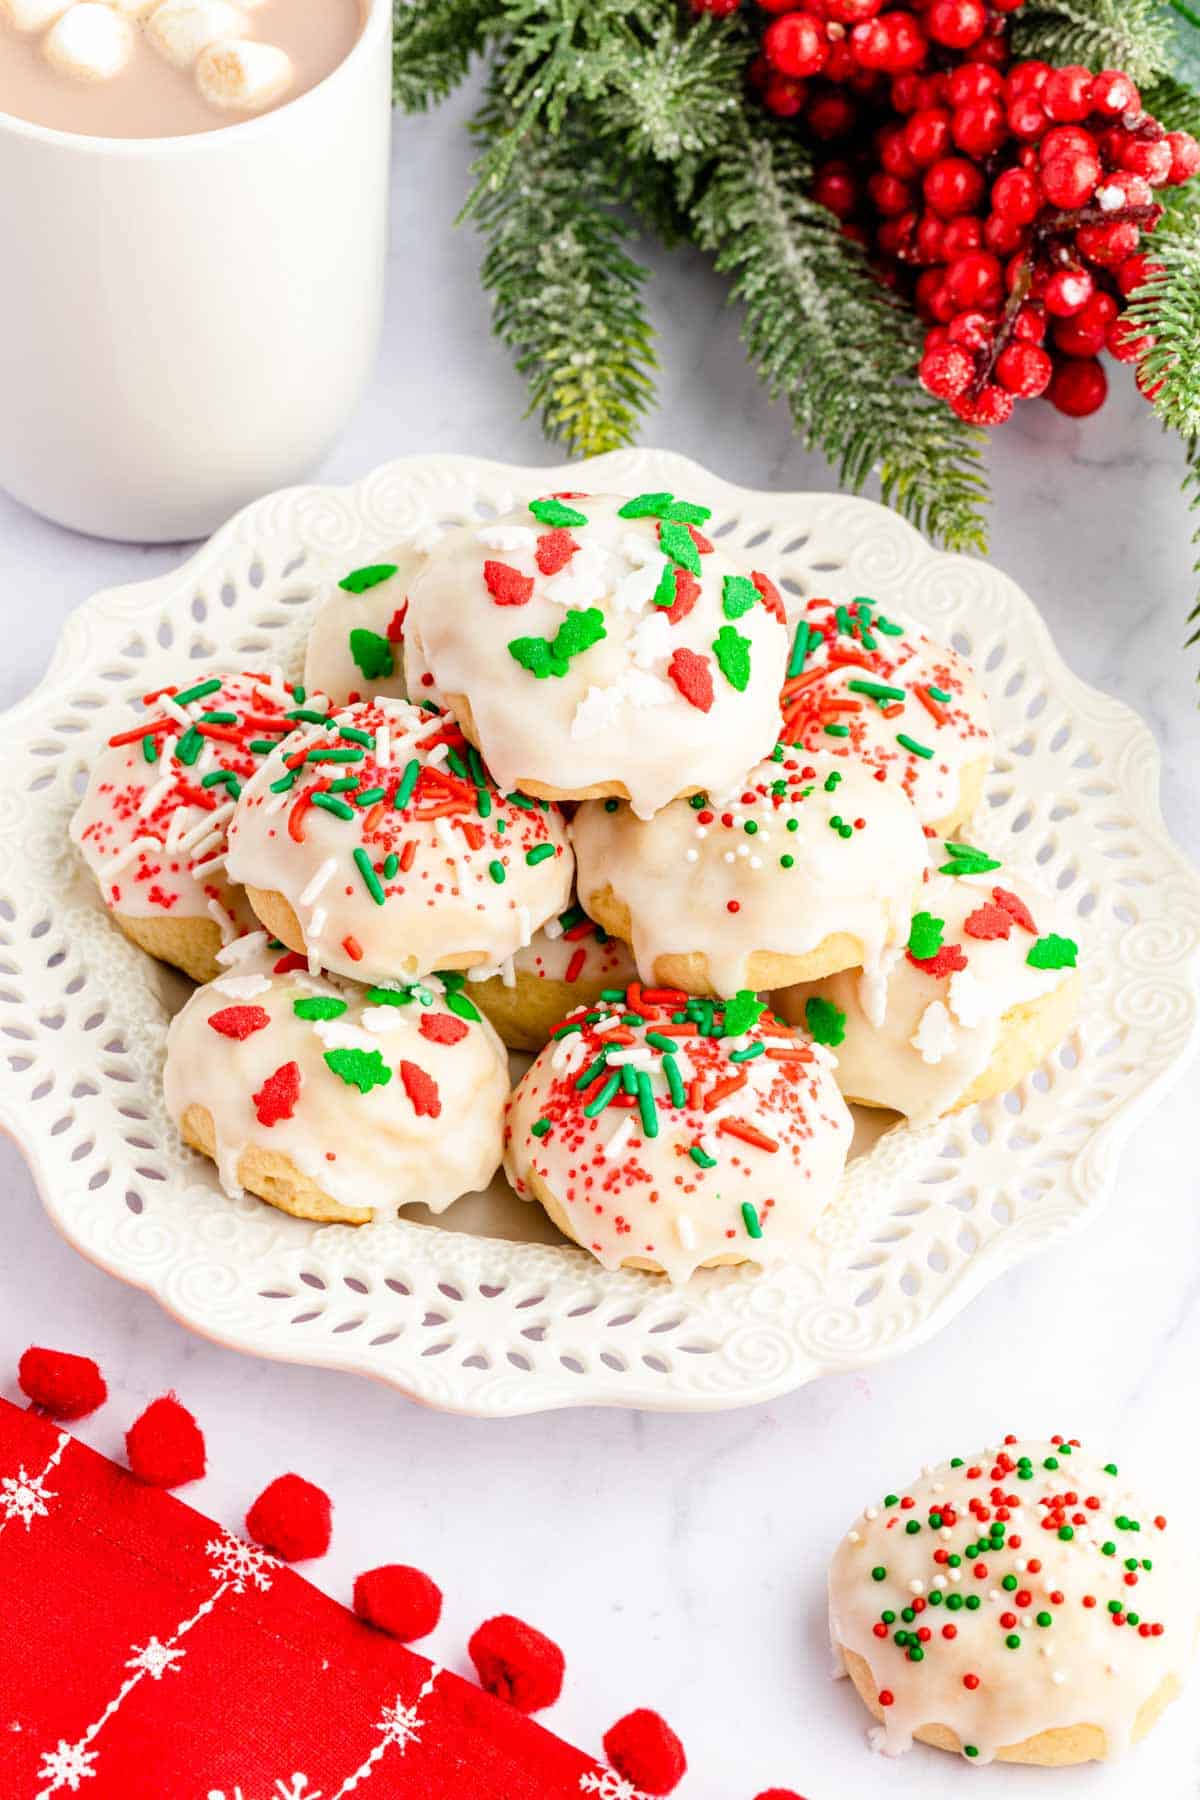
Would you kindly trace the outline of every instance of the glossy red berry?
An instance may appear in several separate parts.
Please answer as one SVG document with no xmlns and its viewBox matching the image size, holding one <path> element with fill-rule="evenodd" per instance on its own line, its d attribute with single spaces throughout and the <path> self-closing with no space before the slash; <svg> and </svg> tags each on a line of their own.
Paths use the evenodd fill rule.
<svg viewBox="0 0 1200 1800">
<path fill-rule="evenodd" d="M 974 374 L 974 361 L 966 349 L 950 344 L 926 349 L 919 365 L 919 378 L 929 392 L 942 399 L 950 400 L 965 392 Z"/>
<path fill-rule="evenodd" d="M 1093 111 L 1112 118 L 1140 111 L 1141 103 L 1139 91 L 1130 77 L 1122 71 L 1104 70 L 1093 78 L 1090 91 L 1090 104 Z"/>
<path fill-rule="evenodd" d="M 863 70 L 891 74 L 898 74 L 919 68 L 924 61 L 928 44 L 914 16 L 906 11 L 895 11 L 854 26 L 851 36 L 851 47 L 859 65 Z"/>
<path fill-rule="evenodd" d="M 926 29 L 933 40 L 944 47 L 959 50 L 965 49 L 976 43 L 983 35 L 987 24 L 987 12 L 982 0 L 935 0 L 926 13 Z"/>
<path fill-rule="evenodd" d="M 1123 146 L 1120 157 L 1122 168 L 1142 176 L 1153 186 L 1161 186 L 1169 180 L 1174 160 L 1171 144 L 1165 135 L 1157 139 L 1131 138 Z"/>
<path fill-rule="evenodd" d="M 1144 208 L 1153 205 L 1153 191 L 1145 178 L 1121 168 L 1101 177 L 1095 193 L 1095 201 L 1102 211 L 1116 214 L 1129 208 Z"/>
<path fill-rule="evenodd" d="M 813 14 L 799 11 L 784 14 L 773 21 L 763 34 L 763 49 L 772 67 L 784 75 L 802 79 L 818 74 L 826 62 L 827 48 L 825 32 L 821 22 Z"/>
<path fill-rule="evenodd" d="M 973 398 L 961 397 L 951 403 L 954 411 L 967 422 L 987 426 L 1002 424 L 1011 417 L 1014 403 L 1012 395 L 996 383 L 989 383 Z"/>
<path fill-rule="evenodd" d="M 1100 363 L 1094 360 L 1071 360 L 1060 363 L 1056 368 L 1046 396 L 1058 410 L 1071 417 L 1085 417 L 1096 411 L 1102 406 L 1107 395 L 1107 379 Z"/>
<path fill-rule="evenodd" d="M 1003 271 L 999 260 L 987 251 L 971 251 L 957 258 L 949 265 L 946 275 L 946 287 L 955 304 L 964 309 L 997 303 L 1002 291 Z"/>
<path fill-rule="evenodd" d="M 1010 102 L 1019 96 L 1038 95 L 1052 71 L 1051 65 L 1035 58 L 1015 63 L 1009 71 L 1004 84 L 1004 96 Z"/>
<path fill-rule="evenodd" d="M 824 9 L 829 20 L 848 26 L 852 26 L 872 19 L 883 10 L 884 0 L 825 0 Z"/>
<path fill-rule="evenodd" d="M 912 113 L 904 129 L 904 141 L 909 155 L 915 165 L 922 167 L 930 165 L 951 148 L 951 115 L 946 108 L 922 108 Z"/>
<path fill-rule="evenodd" d="M 904 181 L 883 171 L 877 171 L 869 177 L 867 185 L 868 193 L 878 211 L 886 217 L 894 217 L 909 209 L 912 196 L 910 188 Z"/>
<path fill-rule="evenodd" d="M 1135 253 L 1141 240 L 1138 227 L 1131 222 L 1118 220 L 1108 224 L 1079 226 L 1075 235 L 1076 247 L 1084 257 L 1102 267 L 1115 269 Z"/>
<path fill-rule="evenodd" d="M 997 381 L 1008 392 L 1019 398 L 1034 398 L 1043 393 L 1049 385 L 1053 372 L 1053 364 L 1048 354 L 1034 344 L 1022 341 L 1011 341 L 996 359 L 995 372 Z"/>
<path fill-rule="evenodd" d="M 1037 303 L 1027 303 L 1020 307 L 1013 321 L 1013 332 L 1016 339 L 1038 345 L 1042 344 L 1046 335 L 1047 321 L 1044 312 Z"/>
<path fill-rule="evenodd" d="M 1044 193 L 1051 205 L 1066 210 L 1082 207 L 1092 195 L 1101 176 L 1100 162 L 1092 155 L 1080 152 L 1067 152 L 1054 156 L 1041 167 L 1041 182 Z"/>
<path fill-rule="evenodd" d="M 992 322 L 984 312 L 976 309 L 969 309 L 958 313 L 951 321 L 947 331 L 947 341 L 973 352 L 984 350 L 990 346 L 992 338 Z"/>
<path fill-rule="evenodd" d="M 993 66 L 977 60 L 972 60 L 957 65 L 949 74 L 946 84 L 946 96 L 952 106 L 957 107 L 983 100 L 1002 97 L 1003 87 L 1003 78 Z"/>
<path fill-rule="evenodd" d="M 858 201 L 858 190 L 857 183 L 849 165 L 844 162 L 830 162 L 821 166 L 815 173 L 812 188 L 812 197 L 820 204 L 826 207 L 840 219 L 846 219 L 852 216 L 856 209 Z"/>
<path fill-rule="evenodd" d="M 1165 265 L 1142 254 L 1131 257 L 1120 265 L 1116 272 L 1117 284 L 1122 295 L 1127 297 L 1155 275 L 1163 272 Z"/>
<path fill-rule="evenodd" d="M 1005 111 L 992 97 L 965 103 L 957 107 L 952 116 L 952 133 L 956 146 L 966 154 L 980 159 L 991 155 L 1003 145 L 1009 135 Z"/>
<path fill-rule="evenodd" d="M 982 172 L 973 162 L 961 157 L 945 157 L 932 164 L 924 176 L 923 189 L 926 202 L 945 219 L 976 209 L 983 195 L 984 179 Z"/>
<path fill-rule="evenodd" d="M 1049 117 L 1056 122 L 1074 122 L 1086 118 L 1091 110 L 1091 93 L 1093 78 L 1092 73 L 1078 64 L 1053 69 L 1041 90 L 1040 99 Z"/>
<path fill-rule="evenodd" d="M 775 15 L 796 10 L 795 0 L 758 0 L 758 3 L 763 11 Z"/>
<path fill-rule="evenodd" d="M 1083 308 L 1071 318 L 1056 321 L 1053 330 L 1055 348 L 1071 357 L 1096 357 L 1105 347 L 1108 329 L 1118 314 L 1118 304 L 1106 291 L 1095 292 Z"/>
<path fill-rule="evenodd" d="M 1025 241 L 1025 226 L 994 212 L 985 222 L 983 234 L 984 246 L 998 256 L 1007 257 L 1019 249 Z"/>
<path fill-rule="evenodd" d="M 807 83 L 773 70 L 768 76 L 763 91 L 763 101 L 768 110 L 776 116 L 785 118 L 794 117 L 803 111 L 807 95 Z"/>
<path fill-rule="evenodd" d="M 1007 109 L 1007 121 L 1011 133 L 1020 140 L 1030 142 L 1037 140 L 1046 129 L 1048 118 L 1039 98 L 1033 93 L 1015 96 L 1009 103 Z"/>
<path fill-rule="evenodd" d="M 812 93 L 808 103 L 805 120 L 808 131 L 819 141 L 828 142 L 846 137 L 853 130 L 858 118 L 858 109 L 855 103 L 843 90 L 822 86 L 821 91 Z"/>
<path fill-rule="evenodd" d="M 1187 131 L 1168 132 L 1165 140 L 1171 151 L 1171 164 L 1167 179 L 1173 186 L 1191 179 L 1200 171 L 1200 143 Z"/>
<path fill-rule="evenodd" d="M 1028 224 L 1037 216 L 1042 204 L 1042 191 L 1039 181 L 1031 172 L 1018 168 L 1005 170 L 994 182 L 991 193 L 991 202 L 996 213 L 1018 225 Z"/>
<path fill-rule="evenodd" d="M 1058 318 L 1068 318 L 1079 312 L 1092 296 L 1095 290 L 1095 282 L 1090 272 L 1082 268 L 1069 268 L 1056 271 L 1046 283 L 1042 297 L 1047 312 Z"/>
<path fill-rule="evenodd" d="M 1056 125 L 1047 130 L 1038 145 L 1038 163 L 1042 166 L 1059 155 L 1082 154 L 1095 158 L 1099 155 L 1097 141 L 1089 131 L 1078 125 Z"/>
<path fill-rule="evenodd" d="M 1106 336 L 1105 347 L 1118 361 L 1132 363 L 1140 361 L 1154 341 L 1153 337 L 1143 333 L 1139 326 L 1121 315 L 1110 323 Z"/>
</svg>

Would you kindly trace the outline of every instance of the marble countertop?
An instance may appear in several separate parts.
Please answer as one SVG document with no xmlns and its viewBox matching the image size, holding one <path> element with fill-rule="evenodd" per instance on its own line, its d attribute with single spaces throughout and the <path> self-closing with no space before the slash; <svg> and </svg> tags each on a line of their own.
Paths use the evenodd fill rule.
<svg viewBox="0 0 1200 1800">
<path fill-rule="evenodd" d="M 187 1496 L 231 1524 L 273 1475 L 294 1467 L 329 1488 L 337 1504 L 334 1552 L 306 1573 L 343 1598 L 357 1569 L 393 1559 L 422 1565 L 445 1587 L 446 1613 L 430 1649 L 456 1667 L 469 1632 L 488 1613 L 513 1610 L 554 1635 L 568 1656 L 568 1689 L 544 1722 L 587 1747 L 629 1707 L 657 1706 L 685 1738 L 692 1767 L 680 1800 L 746 1800 L 775 1784 L 817 1800 L 956 1796 L 976 1779 L 961 1762 L 921 1748 L 892 1764 L 866 1749 L 866 1716 L 846 1684 L 832 1686 L 823 1612 L 825 1564 L 862 1503 L 942 1455 L 975 1449 L 1006 1431 L 1074 1434 L 1107 1450 L 1185 1513 L 1200 1495 L 1200 1442 L 1194 1428 L 1195 1372 L 1200 1363 L 1200 1234 L 1189 1084 L 1185 1079 L 1128 1146 L 1116 1203 L 1088 1230 L 996 1283 L 929 1345 L 891 1365 L 819 1383 L 782 1401 L 742 1413 L 689 1417 L 588 1410 L 493 1424 L 436 1415 L 349 1375 L 253 1361 L 191 1337 L 145 1296 L 116 1284 L 64 1246 L 46 1222 L 16 1151 L 0 1144 L 6 1251 L 0 1263 L 0 1392 L 14 1397 L 17 1355 L 32 1340 L 95 1354 L 109 1377 L 113 1401 L 81 1434 L 116 1455 L 124 1427 L 152 1395 L 175 1386 L 206 1427 L 213 1473 Z M 993 558 L 1037 599 L 1069 664 L 1147 716 L 1165 752 L 1165 816 L 1182 844 L 1200 853 L 1198 648 L 1182 650 L 1193 583 L 1179 454 L 1124 378 L 1106 412 L 1083 428 L 1042 406 L 1023 406 L 992 443 Z M 490 340 L 475 237 L 450 225 L 466 184 L 465 107 L 397 126 L 389 321 L 377 381 L 322 478 L 347 481 L 395 454 L 436 448 L 528 462 L 553 461 L 503 351 Z M 695 256 L 654 254 L 653 312 L 664 329 L 660 405 L 642 434 L 749 486 L 820 489 L 836 485 L 820 457 L 803 453 L 746 368 L 722 288 Z M 0 676 L 0 705 L 10 704 L 41 676 L 63 617 L 95 589 L 167 570 L 183 551 L 93 543 L 49 526 L 0 496 L 0 611 L 11 621 Z M 1000 1796 L 1128 1800 L 1132 1783 L 1164 1800 L 1200 1795 L 1200 1713 L 1194 1697 L 1173 1710 L 1130 1764 L 1057 1773 L 996 1767 L 981 1779 Z"/>
</svg>

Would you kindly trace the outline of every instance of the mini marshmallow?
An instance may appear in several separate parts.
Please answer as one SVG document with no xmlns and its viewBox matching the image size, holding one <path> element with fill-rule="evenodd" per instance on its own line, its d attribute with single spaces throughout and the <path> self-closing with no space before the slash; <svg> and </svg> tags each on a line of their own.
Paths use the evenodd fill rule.
<svg viewBox="0 0 1200 1800">
<path fill-rule="evenodd" d="M 224 109 L 255 110 L 268 106 L 286 90 L 293 77 L 293 65 L 287 53 L 276 46 L 247 39 L 232 39 L 211 45 L 202 52 L 196 64 L 196 82 L 202 96 L 213 105 Z"/>
<path fill-rule="evenodd" d="M 66 11 L 70 0 L 0 0 L 0 18 L 20 33 L 42 32 Z"/>
<path fill-rule="evenodd" d="M 49 30 L 42 42 L 42 51 L 48 62 L 59 72 L 79 80 L 93 82 L 113 79 L 126 67 L 134 49 L 134 32 L 129 20 L 108 5 L 92 0 L 82 0 L 66 11 Z"/>
<path fill-rule="evenodd" d="M 229 0 L 164 0 L 152 13 L 147 30 L 149 41 L 170 63 L 179 68 L 190 68 L 204 50 L 223 39 L 239 39 L 248 29 L 248 22 L 244 14 Z"/>
</svg>

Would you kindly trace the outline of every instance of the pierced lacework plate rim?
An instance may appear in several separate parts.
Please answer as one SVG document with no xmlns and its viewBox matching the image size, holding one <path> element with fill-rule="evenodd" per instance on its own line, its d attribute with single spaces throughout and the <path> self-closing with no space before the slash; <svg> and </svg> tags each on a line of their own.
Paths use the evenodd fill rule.
<svg viewBox="0 0 1200 1800">
<path fill-rule="evenodd" d="M 89 1260 L 152 1294 L 180 1321 L 216 1341 L 255 1354 L 370 1374 L 431 1406 L 485 1417 L 583 1404 L 698 1411 L 764 1401 L 820 1376 L 886 1359 L 927 1339 L 1005 1270 L 1095 1215 L 1113 1191 L 1122 1144 L 1197 1045 L 1200 879 L 1165 831 L 1158 800 L 1160 759 L 1148 729 L 1125 705 L 1084 685 L 1064 666 L 1032 601 L 986 563 L 936 552 L 893 512 L 860 498 L 746 491 L 671 453 L 639 449 L 568 467 L 529 470 L 449 455 L 400 459 L 353 486 L 284 490 L 244 510 L 173 574 L 98 594 L 68 619 L 46 680 L 0 722 L 0 1122 L 26 1154 L 50 1220 Z M 443 1224 L 405 1218 L 359 1230 L 295 1222 L 253 1199 L 231 1204 L 217 1190 L 211 1166 L 182 1147 L 164 1112 L 158 1085 L 167 1019 L 186 989 L 115 931 L 65 836 L 87 765 L 126 700 L 202 664 L 231 668 L 273 660 L 298 673 L 310 606 L 323 585 L 355 563 L 448 521 L 489 518 L 521 497 L 562 488 L 626 492 L 665 487 L 706 501 L 722 546 L 770 572 L 789 594 L 871 595 L 904 610 L 972 658 L 993 704 L 998 753 L 972 837 L 1075 908 L 1089 976 L 1079 1027 L 1052 1058 L 1010 1093 L 932 1127 L 869 1129 L 802 1262 L 774 1274 L 702 1274 L 683 1290 L 635 1273 L 606 1274 L 588 1255 L 549 1237 L 541 1215 L 500 1193 L 462 1201 Z"/>
</svg>

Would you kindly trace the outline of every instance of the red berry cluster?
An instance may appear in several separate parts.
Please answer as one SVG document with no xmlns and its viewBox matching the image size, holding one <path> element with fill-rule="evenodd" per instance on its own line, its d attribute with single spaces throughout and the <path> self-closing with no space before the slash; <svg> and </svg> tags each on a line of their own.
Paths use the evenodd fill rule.
<svg viewBox="0 0 1200 1800">
<path fill-rule="evenodd" d="M 919 372 L 925 386 L 971 423 L 996 424 L 1011 416 L 1014 399 L 1045 395 L 1063 412 L 1080 417 L 1098 409 L 1108 392 L 1100 351 L 1134 363 L 1148 346 L 1123 317 L 1126 298 L 1157 268 L 1140 247 L 1163 213 L 1153 190 L 1188 180 L 1200 170 L 1200 145 L 1185 132 L 1168 132 L 1142 109 L 1138 88 L 1125 73 L 1011 60 L 1007 25 L 1022 0 L 756 0 L 765 20 L 761 53 L 750 67 L 750 83 L 770 112 L 792 119 L 822 152 L 812 192 L 869 251 L 880 278 L 906 295 L 929 326 Z M 697 11 L 733 13 L 743 0 L 691 0 Z"/>
</svg>

